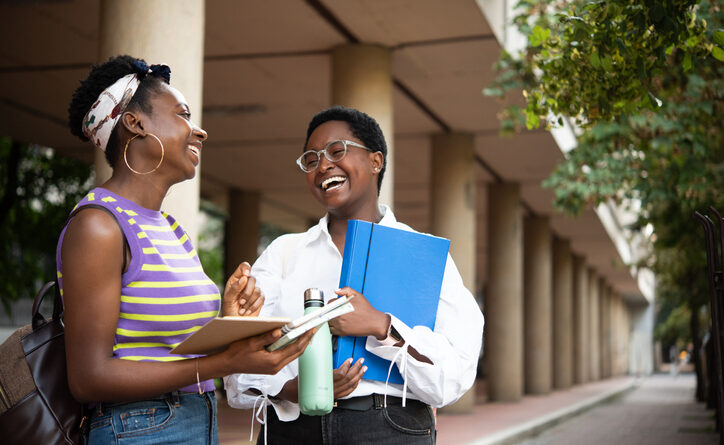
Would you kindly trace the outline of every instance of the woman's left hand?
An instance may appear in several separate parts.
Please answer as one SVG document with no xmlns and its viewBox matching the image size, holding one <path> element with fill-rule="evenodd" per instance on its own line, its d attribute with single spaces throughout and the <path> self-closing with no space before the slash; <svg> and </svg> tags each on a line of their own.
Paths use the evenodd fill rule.
<svg viewBox="0 0 724 445">
<path fill-rule="evenodd" d="M 375 309 L 363 295 L 351 288 L 346 287 L 335 292 L 340 296 L 354 296 L 350 303 L 354 306 L 354 311 L 343 315 L 329 321 L 330 330 L 333 335 L 344 336 L 374 336 L 379 340 L 386 338 L 391 321 L 390 316 Z"/>
<path fill-rule="evenodd" d="M 264 301 L 264 297 L 260 290 L 256 285 L 255 279 L 250 275 L 251 267 L 248 262 L 242 262 L 227 281 L 224 293 L 222 309 L 222 316 L 257 316 L 262 308 Z"/>
</svg>

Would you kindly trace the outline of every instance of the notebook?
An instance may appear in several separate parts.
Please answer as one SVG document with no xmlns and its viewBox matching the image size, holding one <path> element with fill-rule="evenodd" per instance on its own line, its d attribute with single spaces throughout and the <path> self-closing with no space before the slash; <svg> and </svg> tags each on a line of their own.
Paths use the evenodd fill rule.
<svg viewBox="0 0 724 445">
<path fill-rule="evenodd" d="M 340 288 L 348 286 L 363 294 L 377 310 L 390 313 L 409 326 L 425 326 L 434 329 L 441 288 L 450 242 L 446 239 L 425 234 L 412 232 L 358 220 L 349 220 L 347 230 L 340 283 Z M 339 367 L 348 357 L 353 357 L 355 361 L 363 357 L 368 368 L 363 378 L 369 380 L 386 381 L 390 362 L 365 350 L 366 337 L 338 337 L 334 356 L 334 368 Z M 396 365 L 391 372 L 389 381 L 393 383 L 404 383 Z"/>
</svg>

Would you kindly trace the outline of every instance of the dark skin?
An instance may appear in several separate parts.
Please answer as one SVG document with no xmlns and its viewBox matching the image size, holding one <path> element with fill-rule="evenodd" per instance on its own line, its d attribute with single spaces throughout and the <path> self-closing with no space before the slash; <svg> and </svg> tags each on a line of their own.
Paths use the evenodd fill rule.
<svg viewBox="0 0 724 445">
<path fill-rule="evenodd" d="M 343 256 L 348 219 L 357 219 L 377 223 L 383 218 L 379 210 L 377 181 L 385 157 L 379 152 L 372 152 L 356 147 L 348 146 L 347 153 L 343 159 L 334 164 L 321 155 L 319 167 L 315 171 L 305 174 L 306 183 L 311 193 L 324 207 L 328 214 L 328 229 L 333 242 Z M 351 288 L 346 287 L 337 291 L 339 296 L 354 296 L 351 302 L 355 310 L 328 322 L 332 335 L 347 336 L 373 336 L 379 340 L 386 339 L 390 327 L 391 319 L 389 315 L 375 309 L 363 295 Z M 342 121 L 328 121 L 316 128 L 309 137 L 305 150 L 320 150 L 329 142 L 335 140 L 348 140 L 364 145 L 352 132 L 347 123 Z M 334 372 L 335 399 L 344 397 L 353 392 L 361 380 L 366 369 L 361 360 L 353 364 L 350 358 Z M 298 398 L 298 385 L 296 377 L 285 384 L 278 397 L 296 402 Z M 332 177 L 342 178 L 341 185 L 325 189 L 321 186 L 325 180 Z M 409 354 L 420 361 L 432 363 L 428 358 L 409 347 Z M 402 346 L 405 340 L 401 340 L 395 346 Z"/>
<path fill-rule="evenodd" d="M 270 353 L 264 347 L 281 337 L 281 330 L 276 330 L 233 343 L 223 352 L 196 359 L 171 362 L 139 362 L 115 359 L 112 355 L 116 325 L 120 311 L 121 271 L 123 264 L 123 234 L 111 216 L 102 210 L 88 209 L 78 213 L 67 227 L 62 249 L 65 314 L 65 335 L 69 385 L 73 395 L 79 402 L 140 400 L 196 383 L 196 365 L 201 380 L 237 373 L 273 374 L 301 355 L 315 331 L 311 331 L 290 346 Z M 113 174 L 103 187 L 146 208 L 158 210 L 170 186 L 194 176 L 206 133 L 192 122 L 188 106 L 181 93 L 164 84 L 159 92 L 151 95 L 152 113 L 146 114 L 138 110 L 128 110 L 122 116 L 118 128 L 120 139 L 124 143 L 137 134 L 127 151 L 128 162 L 137 172 L 151 171 L 159 162 L 161 151 L 159 144 L 149 133 L 156 135 L 163 143 L 165 150 L 162 165 L 151 174 L 138 175 L 130 171 L 121 157 L 115 164 Z M 258 315 L 264 300 L 251 275 L 249 263 L 242 263 L 227 281 L 222 306 L 222 315 Z"/>
</svg>

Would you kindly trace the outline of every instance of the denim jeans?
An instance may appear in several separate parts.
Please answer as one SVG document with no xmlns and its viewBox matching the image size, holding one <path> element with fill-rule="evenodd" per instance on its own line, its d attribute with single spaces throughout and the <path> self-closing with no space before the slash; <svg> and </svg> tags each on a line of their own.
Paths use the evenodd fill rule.
<svg viewBox="0 0 724 445">
<path fill-rule="evenodd" d="M 126 403 L 99 403 L 92 411 L 90 423 L 89 444 L 119 444 L 139 445 L 154 444 L 185 444 L 214 445 L 218 444 L 216 413 L 216 399 L 213 391 L 202 394 L 173 392 L 146 400 Z"/>
<path fill-rule="evenodd" d="M 435 444 L 435 421 L 430 407 L 418 401 L 408 399 L 406 408 L 399 405 L 376 406 L 366 411 L 358 411 L 339 408 L 334 408 L 331 413 L 323 416 L 308 416 L 301 414 L 299 418 L 290 422 L 283 422 L 279 420 L 273 408 L 269 407 L 267 422 L 267 437 L 269 445 L 380 445 L 395 444 L 414 445 L 423 444 L 427 445 Z M 264 445 L 264 433 L 262 428 L 258 436 L 257 445 Z"/>
</svg>

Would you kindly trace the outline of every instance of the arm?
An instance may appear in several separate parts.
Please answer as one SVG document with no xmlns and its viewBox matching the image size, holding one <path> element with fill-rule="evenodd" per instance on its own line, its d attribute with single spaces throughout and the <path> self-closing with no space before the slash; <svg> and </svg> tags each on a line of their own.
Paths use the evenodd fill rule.
<svg viewBox="0 0 724 445">
<path fill-rule="evenodd" d="M 448 255 L 434 331 L 424 326 L 409 327 L 394 316 L 391 317 L 391 323 L 402 339 L 398 341 L 387 338 L 387 330 L 383 334 L 379 327 L 360 330 L 361 323 L 350 323 L 344 327 L 339 323 L 337 327 L 339 335 L 367 335 L 366 349 L 372 353 L 388 360 L 393 360 L 400 347 L 407 345 L 409 357 L 406 361 L 406 371 L 408 388 L 423 401 L 435 407 L 445 406 L 457 400 L 472 386 L 476 373 L 478 358 L 482 342 L 484 320 L 481 312 L 473 296 L 465 287 L 451 257 Z M 403 357 L 398 356 L 395 362 L 404 376 Z M 343 318 L 356 313 L 357 305 L 354 312 L 338 318 L 339 322 L 350 321 Z M 380 322 L 374 322 L 369 326 L 378 326 Z M 347 288 L 342 290 L 341 294 L 348 292 Z M 359 297 L 354 297 L 353 303 L 357 301 Z"/>
<path fill-rule="evenodd" d="M 122 233 L 110 215 L 100 210 L 88 209 L 78 214 L 68 226 L 62 247 L 65 333 L 69 385 L 75 398 L 80 401 L 114 401 L 135 400 L 174 390 L 196 382 L 196 360 L 184 360 L 173 362 L 137 362 L 115 359 L 112 355 L 115 331 L 120 309 L 122 253 Z M 301 354 L 312 336 L 307 336 L 288 348 L 270 354 L 263 347 L 281 336 L 281 331 L 276 331 L 236 342 L 223 352 L 198 359 L 199 379 L 203 380 L 236 372 L 274 373 Z"/>
</svg>

